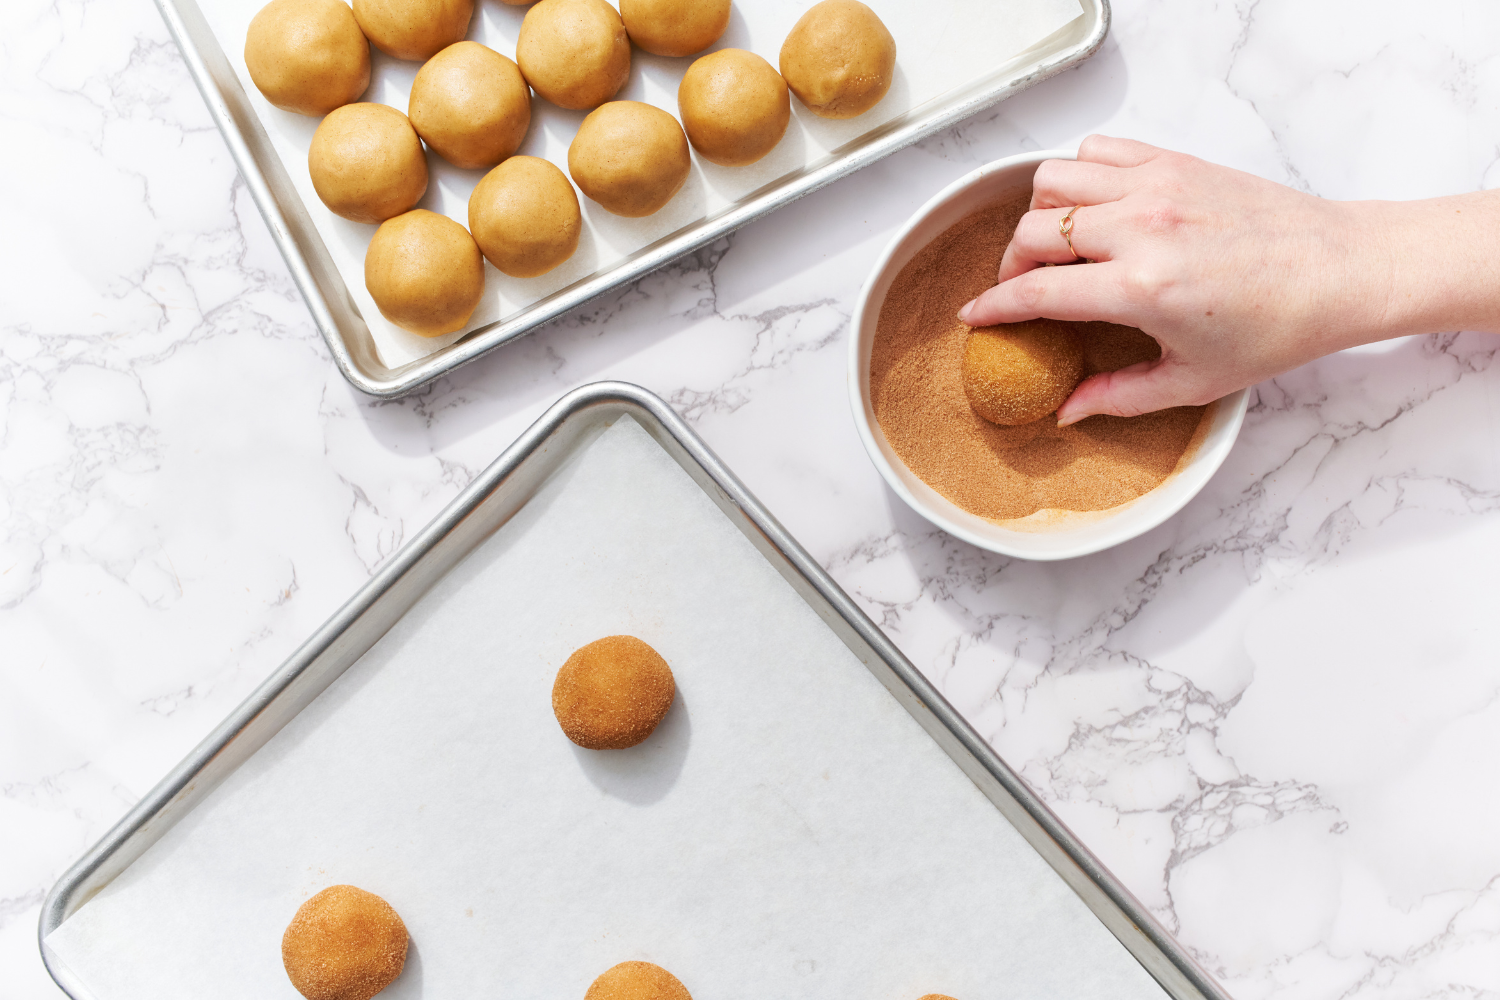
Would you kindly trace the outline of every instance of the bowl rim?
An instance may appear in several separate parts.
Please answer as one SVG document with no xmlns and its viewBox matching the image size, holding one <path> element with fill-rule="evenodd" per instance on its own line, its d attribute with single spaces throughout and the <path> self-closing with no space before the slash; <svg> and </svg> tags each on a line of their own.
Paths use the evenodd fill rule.
<svg viewBox="0 0 1500 1000">
<path fill-rule="evenodd" d="M 909 235 L 952 198 L 993 174 L 1054 159 L 1076 160 L 1075 150 L 1055 149 L 1024 152 L 985 163 L 952 181 L 924 202 L 890 238 L 861 285 L 850 320 L 848 366 L 849 398 L 856 429 L 867 455 L 887 485 L 912 510 L 942 530 L 976 546 L 1002 555 L 1034 561 L 1056 561 L 1089 555 L 1124 543 L 1157 527 L 1174 516 L 1199 493 L 1224 462 L 1237 439 L 1247 409 L 1249 389 L 1241 389 L 1220 399 L 1208 435 L 1188 463 L 1166 481 L 1188 478 L 1188 488 L 1180 488 L 1180 495 L 1138 518 L 1127 518 L 1112 532 L 1094 532 L 1092 538 L 1039 551 L 1029 550 L 1025 541 L 1042 534 L 1054 540 L 1067 532 L 1022 532 L 995 526 L 997 530 L 1015 538 L 1017 544 L 978 533 L 947 516 L 913 493 L 891 465 L 876 437 L 875 421 L 869 398 L 868 343 L 862 332 L 874 288 L 888 270 L 895 254 Z M 1133 501 L 1114 509 L 1123 513 L 1139 501 Z"/>
</svg>

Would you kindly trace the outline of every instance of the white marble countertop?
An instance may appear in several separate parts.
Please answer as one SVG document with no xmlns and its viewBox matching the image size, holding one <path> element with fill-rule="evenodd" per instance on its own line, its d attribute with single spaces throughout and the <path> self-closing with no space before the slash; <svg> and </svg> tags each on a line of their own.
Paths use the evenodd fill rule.
<svg viewBox="0 0 1500 1000">
<path fill-rule="evenodd" d="M 1500 186 L 1500 6 L 1480 0 L 1239 0 L 1116 0 L 1113 36 L 1088 64 L 842 182 L 401 402 L 363 398 L 338 376 L 159 17 L 147 0 L 9 0 L 0 7 L 0 180 L 0 525 L 0 997 L 58 997 L 36 954 L 39 902 L 61 871 L 561 392 L 602 377 L 633 380 L 666 396 L 812 553 L 1238 999 L 1495 997 L 1500 985 L 1500 429 L 1500 374 L 1492 338 L 1450 333 L 1335 356 L 1258 387 L 1240 443 L 1206 491 L 1168 524 L 1124 547 L 1066 564 L 1027 564 L 989 555 L 936 532 L 888 493 L 862 452 L 847 412 L 844 372 L 848 314 L 859 283 L 890 233 L 935 189 L 979 163 L 1024 149 L 1067 147 L 1096 130 L 1179 148 L 1334 198 L 1407 198 Z"/>
</svg>

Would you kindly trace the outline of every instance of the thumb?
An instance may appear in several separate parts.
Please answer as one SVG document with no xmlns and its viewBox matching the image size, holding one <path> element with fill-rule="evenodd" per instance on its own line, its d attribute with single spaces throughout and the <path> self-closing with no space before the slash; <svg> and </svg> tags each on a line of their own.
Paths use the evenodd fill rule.
<svg viewBox="0 0 1500 1000">
<path fill-rule="evenodd" d="M 1093 415 L 1109 415 L 1131 417 L 1174 406 L 1183 405 L 1193 394 L 1183 365 L 1166 358 L 1129 365 L 1116 371 L 1099 373 L 1084 380 L 1057 410 L 1058 426 L 1067 426 Z"/>
</svg>

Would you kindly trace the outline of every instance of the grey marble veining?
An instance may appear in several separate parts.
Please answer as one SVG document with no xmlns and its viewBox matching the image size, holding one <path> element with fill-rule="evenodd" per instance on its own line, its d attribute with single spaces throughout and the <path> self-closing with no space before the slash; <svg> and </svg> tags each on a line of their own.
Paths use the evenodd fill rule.
<svg viewBox="0 0 1500 1000">
<path fill-rule="evenodd" d="M 666 396 L 868 612 L 1237 998 L 1380 999 L 1500 996 L 1500 615 L 1500 381 L 1493 339 L 1458 333 L 1394 342 L 1325 359 L 1258 387 L 1237 448 L 1204 493 L 1165 526 L 1114 550 L 1064 564 L 1030 565 L 975 550 L 936 531 L 885 490 L 854 435 L 843 382 L 848 318 L 859 283 L 892 231 L 932 192 L 979 163 L 1020 150 L 1067 146 L 1098 130 L 1186 150 L 1333 198 L 1407 198 L 1500 185 L 1500 9 L 1492 3 L 1122 0 L 1106 47 L 1088 64 L 889 159 L 397 402 L 360 397 L 338 377 L 158 17 L 147 1 L 16 0 L 0 6 L 0 112 L 5 124 L 0 275 L 0 792 L 0 997 L 56 997 L 35 953 L 34 924 L 44 890 L 79 853 L 560 393 L 598 377 L 634 380 Z"/>
</svg>

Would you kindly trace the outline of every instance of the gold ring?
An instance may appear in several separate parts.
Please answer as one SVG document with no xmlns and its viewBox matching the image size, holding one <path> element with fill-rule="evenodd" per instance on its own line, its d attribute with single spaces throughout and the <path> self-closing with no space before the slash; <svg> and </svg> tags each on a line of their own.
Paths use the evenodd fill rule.
<svg viewBox="0 0 1500 1000">
<path fill-rule="evenodd" d="M 1074 249 L 1071 238 L 1074 222 L 1073 218 L 1074 214 L 1081 206 L 1075 206 L 1060 220 L 1059 227 L 1060 233 L 1066 241 L 1069 250 L 1073 255 L 1075 260 L 1081 259 Z"/>
</svg>

